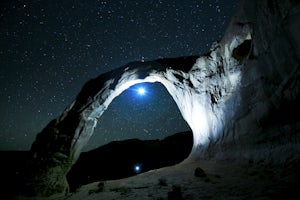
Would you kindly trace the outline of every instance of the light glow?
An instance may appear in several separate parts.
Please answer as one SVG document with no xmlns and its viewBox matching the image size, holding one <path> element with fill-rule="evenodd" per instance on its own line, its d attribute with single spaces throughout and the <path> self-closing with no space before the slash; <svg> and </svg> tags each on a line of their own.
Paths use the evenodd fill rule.
<svg viewBox="0 0 300 200">
<path fill-rule="evenodd" d="M 145 88 L 141 87 L 140 88 L 139 87 L 137 91 L 138 93 L 138 94 L 142 96 L 145 95 L 146 91 Z"/>
<path fill-rule="evenodd" d="M 137 173 L 139 173 L 141 170 L 141 166 L 139 165 L 135 165 L 134 167 L 134 171 Z"/>
</svg>

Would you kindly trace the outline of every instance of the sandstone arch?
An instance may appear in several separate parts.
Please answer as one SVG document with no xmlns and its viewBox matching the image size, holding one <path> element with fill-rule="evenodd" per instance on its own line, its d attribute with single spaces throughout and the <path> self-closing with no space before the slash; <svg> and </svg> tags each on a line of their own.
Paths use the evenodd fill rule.
<svg viewBox="0 0 300 200">
<path fill-rule="evenodd" d="M 64 192 L 67 188 L 67 183 L 65 177 L 67 173 L 75 162 L 80 154 L 82 149 L 92 135 L 98 119 L 115 97 L 131 86 L 143 82 L 159 82 L 164 85 L 176 103 L 183 117 L 193 131 L 194 144 L 189 159 L 195 158 L 199 152 L 199 148 L 208 144 L 208 142 L 214 140 L 221 130 L 223 121 L 222 112 L 226 98 L 228 98 L 237 87 L 240 76 L 239 62 L 230 56 L 232 50 L 246 39 L 249 39 L 249 34 L 242 34 L 230 43 L 223 46 L 219 45 L 214 45 L 210 53 L 204 56 L 194 56 L 166 59 L 144 62 L 133 62 L 117 69 L 103 74 L 98 77 L 87 82 L 84 86 L 74 102 L 62 113 L 60 117 L 51 121 L 37 137 L 31 148 L 32 158 L 30 164 L 32 168 L 37 169 L 27 183 L 28 188 L 33 189 L 32 194 L 49 195 L 59 192 Z"/>
<path fill-rule="evenodd" d="M 223 118 L 223 109 L 226 101 L 238 87 L 238 83 L 240 79 L 240 71 L 241 63 L 231 56 L 233 50 L 246 39 L 249 40 L 250 34 L 250 30 L 247 25 L 237 30 L 238 34 L 231 38 L 226 40 L 223 44 L 215 44 L 207 55 L 201 56 L 193 56 L 168 59 L 161 59 L 153 61 L 143 62 L 133 62 L 109 72 L 87 82 L 84 86 L 74 102 L 56 119 L 52 120 L 38 135 L 31 148 L 32 158 L 29 163 L 29 169 L 35 169 L 26 173 L 28 180 L 25 187 L 24 194 L 47 196 L 57 193 L 63 193 L 67 190 L 68 186 L 66 179 L 66 175 L 79 156 L 83 147 L 88 141 L 91 136 L 99 118 L 111 102 L 116 97 L 132 85 L 144 82 L 159 82 L 164 85 L 176 103 L 183 117 L 191 128 L 193 132 L 194 144 L 190 155 L 188 159 L 193 159 L 199 157 L 202 147 L 207 146 L 210 141 L 214 141 L 220 132 L 225 121 Z"/>
<path fill-rule="evenodd" d="M 165 86 L 176 103 L 183 117 L 192 129 L 194 137 L 194 144 L 191 155 L 192 157 L 199 145 L 204 145 L 208 142 L 209 125 L 209 115 L 214 114 L 206 107 L 212 107 L 207 103 L 213 101 L 214 105 L 219 97 L 214 96 L 213 91 L 207 95 L 206 86 L 199 91 L 195 85 L 201 83 L 193 75 L 170 66 L 170 59 L 144 62 L 134 62 L 111 72 L 102 75 L 86 83 L 74 102 L 63 113 L 59 118 L 52 121 L 37 137 L 32 147 L 31 151 L 34 155 L 33 164 L 38 165 L 34 168 L 40 168 L 38 179 L 46 180 L 42 185 L 38 186 L 35 179 L 35 190 L 43 191 L 45 182 L 47 185 L 56 184 L 58 188 L 62 188 L 67 184 L 65 179 L 61 179 L 60 182 L 52 183 L 57 180 L 52 177 L 64 177 L 70 168 L 76 161 L 82 149 L 92 135 L 98 119 L 106 109 L 112 100 L 132 85 L 143 82 L 159 82 Z M 198 57 L 189 57 L 177 58 L 176 62 L 179 66 L 188 63 L 194 63 Z M 199 73 L 191 64 L 190 66 L 184 66 L 189 68 L 195 73 Z M 208 96 L 209 101 L 205 100 L 201 101 L 201 94 L 203 97 Z M 50 195 L 53 191 L 46 189 L 45 193 Z M 218 94 L 223 93 L 219 90 Z M 231 84 L 229 80 L 227 84 Z M 214 129 L 218 128 L 215 125 Z M 209 88 L 214 90 L 215 88 Z"/>
</svg>

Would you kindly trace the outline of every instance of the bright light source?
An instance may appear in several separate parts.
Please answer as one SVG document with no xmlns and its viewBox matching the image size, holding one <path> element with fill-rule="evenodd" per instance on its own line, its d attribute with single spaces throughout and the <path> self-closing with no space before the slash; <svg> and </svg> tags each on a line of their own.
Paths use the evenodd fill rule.
<svg viewBox="0 0 300 200">
<path fill-rule="evenodd" d="M 134 171 L 137 173 L 139 173 L 141 170 L 141 166 L 139 165 L 135 165 L 134 167 Z"/>
<path fill-rule="evenodd" d="M 140 171 L 140 166 L 135 166 L 135 171 Z"/>
<path fill-rule="evenodd" d="M 139 87 L 137 91 L 139 95 L 144 95 L 146 92 L 145 88 L 141 87 L 140 88 Z"/>
</svg>

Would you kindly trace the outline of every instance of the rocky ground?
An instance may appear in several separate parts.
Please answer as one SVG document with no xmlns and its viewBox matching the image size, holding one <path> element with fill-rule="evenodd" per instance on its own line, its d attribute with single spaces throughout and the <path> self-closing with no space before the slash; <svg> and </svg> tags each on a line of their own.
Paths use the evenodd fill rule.
<svg viewBox="0 0 300 200">
<path fill-rule="evenodd" d="M 72 168 L 67 177 L 71 191 L 73 191 L 80 186 L 97 181 L 114 180 L 129 177 L 137 174 L 138 173 L 173 165 L 179 163 L 189 156 L 193 143 L 193 136 L 191 131 L 183 132 L 172 135 L 161 140 L 144 140 L 132 139 L 121 141 L 115 141 L 88 152 L 84 152 L 81 154 L 79 159 Z M 134 170 L 136 166 L 140 167 L 138 171 Z"/>
<path fill-rule="evenodd" d="M 220 161 L 198 160 L 200 161 L 185 162 L 175 166 L 151 171 L 132 177 L 124 179 L 111 181 L 97 182 L 83 186 L 74 193 L 65 198 L 57 198 L 53 197 L 52 199 L 61 199 L 74 200 L 83 199 L 90 200 L 103 199 L 107 200 L 120 199 L 151 199 L 155 200 L 170 199 L 176 200 L 179 199 L 256 199 L 292 199 L 292 195 L 300 196 L 300 173 L 299 171 L 300 163 L 295 161 L 288 164 L 277 165 L 261 163 L 252 163 L 251 160 L 247 163 L 241 163 L 229 161 Z"/>
</svg>

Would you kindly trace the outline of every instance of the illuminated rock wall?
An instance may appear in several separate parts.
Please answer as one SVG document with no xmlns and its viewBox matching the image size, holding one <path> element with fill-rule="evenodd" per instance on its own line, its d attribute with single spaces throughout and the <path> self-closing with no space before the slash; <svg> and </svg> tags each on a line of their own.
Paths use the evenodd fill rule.
<svg viewBox="0 0 300 200">
<path fill-rule="evenodd" d="M 237 89 L 233 95 L 225 103 L 223 111 L 225 122 L 221 132 L 216 140 L 212 140 L 209 145 L 209 148 L 203 149 L 202 156 L 208 156 L 220 159 L 236 159 L 257 162 L 285 162 L 288 160 L 299 159 L 300 125 L 300 107 L 298 103 L 300 99 L 300 28 L 299 24 L 300 18 L 300 5 L 299 1 L 244 1 L 243 7 L 239 10 L 238 17 L 234 19 L 221 43 L 228 41 L 234 32 L 236 26 L 248 26 L 252 29 L 251 33 L 252 39 L 252 43 L 244 42 L 236 51 L 234 50 L 232 56 L 239 60 L 244 52 L 248 52 L 247 44 L 252 48 L 245 59 L 240 61 L 243 63 L 240 69 L 240 78 Z"/>
<path fill-rule="evenodd" d="M 298 24 L 299 20 L 299 3 L 295 1 L 256 1 L 248 0 L 244 2 L 229 26 L 224 38 L 218 43 L 213 44 L 209 53 L 198 57 L 185 57 L 170 59 L 162 59 L 146 62 L 134 62 L 100 76 L 87 82 L 73 103 L 64 111 L 60 117 L 51 121 L 37 137 L 31 148 L 32 157 L 30 168 L 35 170 L 28 172 L 28 181 L 25 188 L 27 192 L 36 195 L 46 196 L 56 193 L 64 193 L 67 189 L 66 174 L 77 159 L 82 149 L 92 135 L 97 122 L 112 100 L 132 85 L 143 82 L 159 82 L 163 84 L 172 96 L 184 118 L 192 129 L 194 137 L 194 144 L 190 157 L 186 160 L 203 158 L 228 159 L 259 159 L 271 154 L 275 148 L 277 153 L 296 149 L 298 140 L 297 127 L 299 128 L 299 117 L 290 117 L 298 112 L 300 107 L 295 103 L 299 98 L 299 62 L 300 56 L 299 47 L 300 41 Z M 276 143 L 272 143 L 277 137 L 284 138 L 285 144 L 277 148 Z M 295 130 L 291 136 L 291 131 L 282 136 L 279 130 L 283 128 Z M 284 121 L 279 117 L 285 116 Z M 275 146 L 272 151 L 271 145 Z"/>
</svg>

